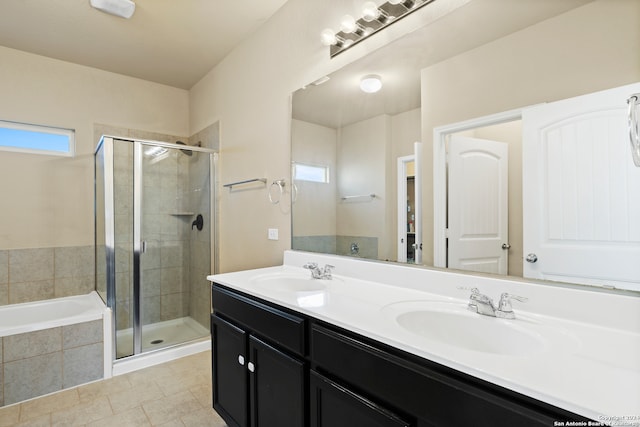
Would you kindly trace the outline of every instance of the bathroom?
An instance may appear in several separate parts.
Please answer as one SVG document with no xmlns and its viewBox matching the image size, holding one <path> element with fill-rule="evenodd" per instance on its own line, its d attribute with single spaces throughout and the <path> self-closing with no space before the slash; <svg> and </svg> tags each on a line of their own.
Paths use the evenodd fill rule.
<svg viewBox="0 0 640 427">
<path fill-rule="evenodd" d="M 3 95 L 0 105 L 0 119 L 25 123 L 45 124 L 75 129 L 78 147 L 74 158 L 37 158 L 4 153 L 0 156 L 1 186 L 4 202 L 0 215 L 0 303 L 7 304 L 21 302 L 40 296 L 54 297 L 85 293 L 91 289 L 91 269 L 73 268 L 73 272 L 83 278 L 39 275 L 11 288 L 8 279 L 3 281 L 3 269 L 9 266 L 8 251 L 41 249 L 52 252 L 49 256 L 90 257 L 93 243 L 93 152 L 101 134 L 170 142 L 182 141 L 220 150 L 221 159 L 217 168 L 219 229 L 216 271 L 221 273 L 283 264 L 283 252 L 291 247 L 291 212 L 286 203 L 272 204 L 265 188 L 231 192 L 223 184 L 256 177 L 267 178 L 268 183 L 288 177 L 290 168 L 291 94 L 320 77 L 332 73 L 424 25 L 430 13 L 421 13 L 409 17 L 372 38 L 331 59 L 318 41 L 318 35 L 323 28 L 335 25 L 346 11 L 345 2 L 333 1 L 314 4 L 299 0 L 290 0 L 269 20 L 199 81 L 186 88 L 154 83 L 4 47 L 0 48 L 2 67 L 0 85 Z M 556 84 L 547 92 L 540 88 L 527 86 L 531 91 L 514 100 L 494 98 L 494 103 L 470 102 L 461 109 L 445 108 L 438 98 L 433 105 L 423 105 L 422 122 L 415 139 L 430 145 L 424 151 L 424 163 L 430 171 L 432 131 L 434 127 L 547 101 L 556 100 L 638 81 L 640 75 L 637 60 L 592 41 L 588 45 L 610 55 L 613 59 L 600 59 L 589 50 L 581 67 L 585 71 L 581 78 L 546 76 Z M 426 218 L 423 224 L 424 245 L 423 264 L 432 265 L 433 228 Z M 568 1 L 569 6 L 581 5 L 591 18 L 607 2 Z M 604 33 L 618 34 L 628 27 L 611 23 L 618 17 L 594 22 L 606 27 Z M 431 188 L 424 186 L 424 212 L 433 212 L 430 204 Z M 197 134 L 218 123 L 216 137 L 206 138 Z M 279 231 L 278 240 L 269 240 L 266 231 L 271 228 Z M 633 9 L 638 2 L 621 0 L 616 5 Z M 517 92 L 518 80 L 511 78 L 508 92 Z M 46 267 L 39 257 L 30 262 Z M 638 37 L 630 37 L 627 45 L 637 43 Z M 493 88 L 488 84 L 483 88 L 491 93 Z M 448 89 L 434 83 L 445 94 Z M 478 87 L 471 78 L 469 86 Z M 617 12 L 626 17 L 635 14 Z"/>
</svg>

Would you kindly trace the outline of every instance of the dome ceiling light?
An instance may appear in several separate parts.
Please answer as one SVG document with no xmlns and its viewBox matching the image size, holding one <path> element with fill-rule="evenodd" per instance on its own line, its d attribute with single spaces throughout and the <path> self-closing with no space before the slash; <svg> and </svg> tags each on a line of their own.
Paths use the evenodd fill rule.
<svg viewBox="0 0 640 427">
<path fill-rule="evenodd" d="M 368 93 L 375 93 L 379 91 L 382 87 L 382 78 L 378 75 L 367 75 L 361 79 L 360 84 L 360 88 L 363 92 Z"/>
</svg>

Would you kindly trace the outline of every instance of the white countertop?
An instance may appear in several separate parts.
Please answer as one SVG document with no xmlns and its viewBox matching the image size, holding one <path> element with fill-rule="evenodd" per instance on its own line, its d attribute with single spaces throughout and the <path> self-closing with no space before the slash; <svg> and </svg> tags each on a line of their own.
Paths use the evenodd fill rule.
<svg viewBox="0 0 640 427">
<path fill-rule="evenodd" d="M 400 349 L 594 420 L 619 425 L 640 426 L 640 298 L 636 297 L 561 288 L 380 263 L 374 263 L 342 257 L 286 251 L 285 265 L 281 266 L 208 276 L 209 280 L 297 311 Z M 467 312 L 469 316 L 477 316 L 478 322 L 512 322 L 509 327 L 525 326 L 529 335 L 543 337 L 545 342 L 532 352 L 507 354 L 466 349 L 424 337 L 401 327 L 395 319 L 399 312 L 413 304 L 438 304 L 464 312 L 470 292 L 459 290 L 459 287 L 479 287 L 481 292 L 495 298 L 501 291 L 529 297 L 529 302 L 523 304 L 513 303 L 516 320 L 498 319 Z M 274 279 L 281 277 L 310 277 L 310 272 L 301 268 L 306 260 L 336 265 L 333 280 L 318 281 L 321 290 L 298 292 L 279 287 Z M 495 344 L 501 337 L 488 335 L 486 341 Z M 510 343 L 497 343 L 508 350 Z M 447 330 L 446 323 L 434 326 Z M 584 306 L 582 310 L 576 309 L 575 304 Z"/>
</svg>

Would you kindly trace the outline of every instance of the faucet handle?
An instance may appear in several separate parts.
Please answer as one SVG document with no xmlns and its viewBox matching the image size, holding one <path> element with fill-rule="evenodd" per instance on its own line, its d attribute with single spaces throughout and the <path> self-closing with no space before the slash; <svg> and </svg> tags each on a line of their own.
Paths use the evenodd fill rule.
<svg viewBox="0 0 640 427">
<path fill-rule="evenodd" d="M 303 268 L 307 269 L 311 269 L 312 270 L 317 268 L 318 266 L 318 264 L 314 262 L 308 262 L 303 265 Z"/>
<path fill-rule="evenodd" d="M 504 312 L 511 312 L 513 311 L 511 303 L 511 300 L 515 300 L 521 302 L 527 302 L 528 298 L 507 293 L 502 293 L 499 301 L 498 310 Z"/>
</svg>

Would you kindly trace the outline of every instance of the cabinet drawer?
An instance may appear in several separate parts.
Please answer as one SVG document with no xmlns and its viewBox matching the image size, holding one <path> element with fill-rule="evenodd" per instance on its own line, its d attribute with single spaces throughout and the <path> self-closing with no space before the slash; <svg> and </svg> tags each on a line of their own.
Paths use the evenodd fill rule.
<svg viewBox="0 0 640 427">
<path fill-rule="evenodd" d="M 313 324 L 311 331 L 311 359 L 317 370 L 325 372 L 344 381 L 356 390 L 366 394 L 379 401 L 386 402 L 399 410 L 416 415 L 420 419 L 429 421 L 433 426 L 513 426 L 517 425 L 536 426 L 551 426 L 555 420 L 575 419 L 577 416 L 543 403 L 526 400 L 524 396 L 502 389 L 501 393 L 457 377 L 453 377 L 401 358 L 347 335 Z"/>
<path fill-rule="evenodd" d="M 212 302 L 215 313 L 235 321 L 251 332 L 300 355 L 305 355 L 305 319 L 288 313 L 260 302 L 255 301 L 244 296 L 214 285 L 212 289 Z"/>
<path fill-rule="evenodd" d="M 310 414 L 311 427 L 341 427 L 364 426 L 387 427 L 407 427 L 411 425 L 396 415 L 359 395 L 311 370 L 310 375 Z"/>
</svg>

